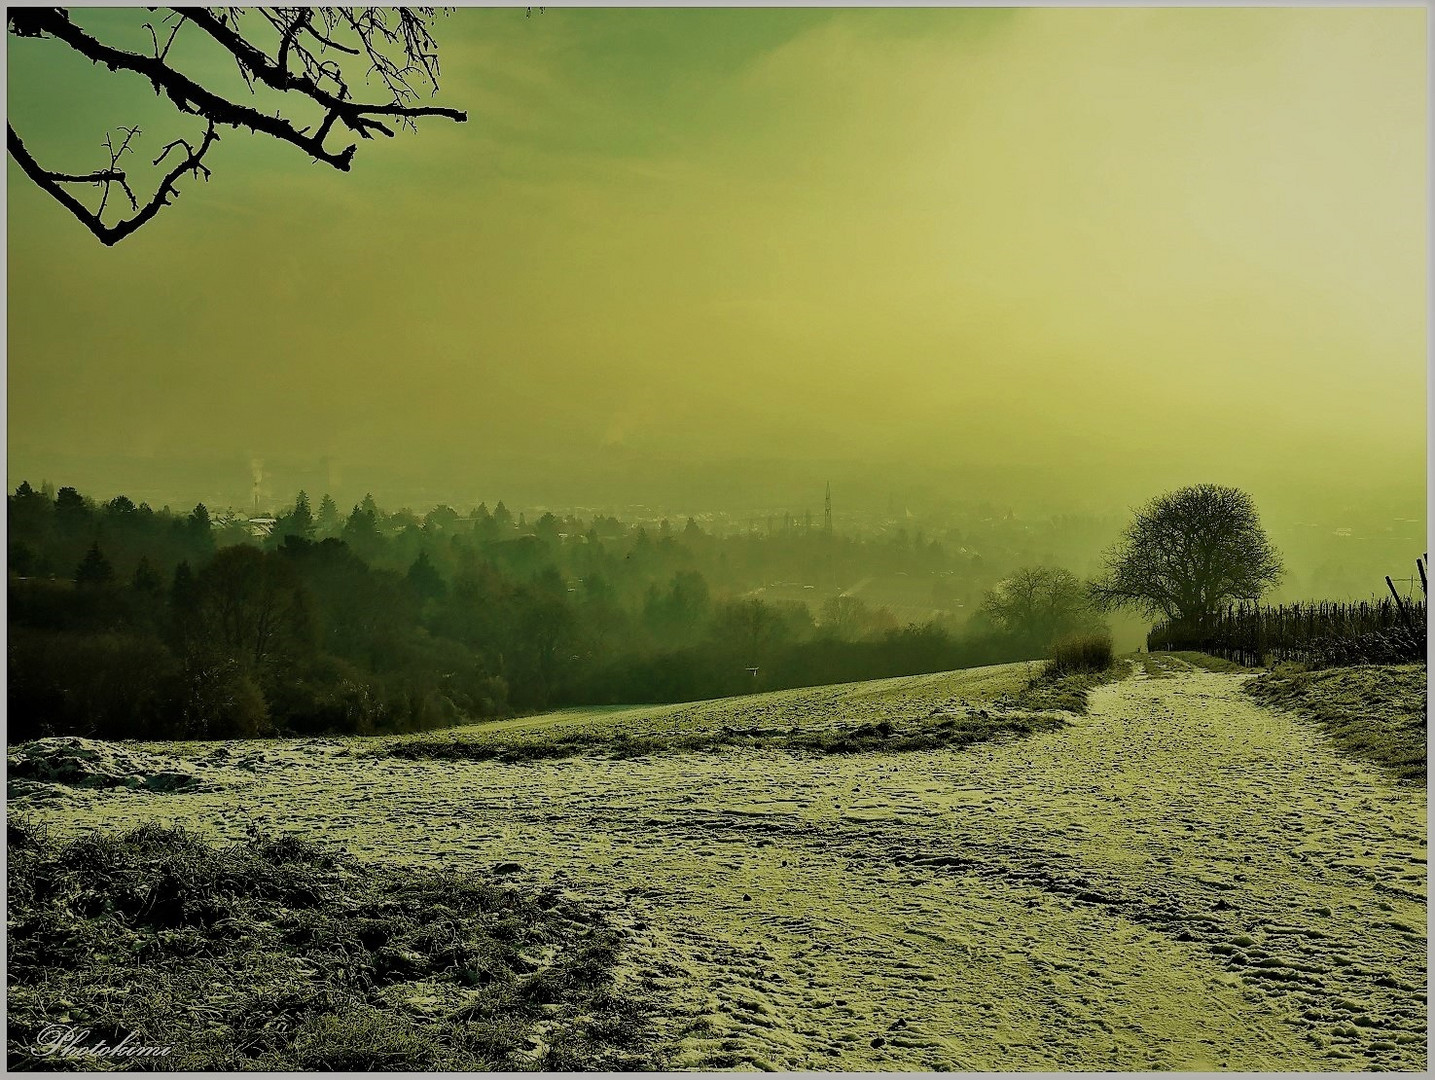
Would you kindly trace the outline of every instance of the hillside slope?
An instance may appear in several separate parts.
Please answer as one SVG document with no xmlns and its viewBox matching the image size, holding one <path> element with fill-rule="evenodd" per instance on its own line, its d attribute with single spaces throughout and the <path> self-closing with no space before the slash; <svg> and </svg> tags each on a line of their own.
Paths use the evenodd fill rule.
<svg viewBox="0 0 1435 1080">
<path fill-rule="evenodd" d="M 1344 755 L 1312 725 L 1263 708 L 1239 691 L 1244 676 L 1197 671 L 1173 660 L 1161 677 L 1140 676 L 1094 690 L 1089 713 L 1056 732 L 1000 739 L 961 750 L 816 756 L 751 750 L 509 764 L 388 758 L 344 739 L 164 748 L 210 781 L 175 792 L 40 786 L 23 801 L 60 832 L 161 820 L 239 840 L 251 823 L 340 843 L 362 858 L 463 868 L 515 861 L 524 875 L 625 906 L 628 975 L 672 1000 L 663 1024 L 676 1067 L 850 1070 L 1224 1068 L 1246 1070 L 1425 1068 L 1426 795 Z M 980 679 L 1008 688 L 1024 672 L 987 670 L 650 710 L 660 724 L 822 724 L 984 700 Z M 542 728 L 603 718 L 588 712 L 513 722 Z"/>
</svg>

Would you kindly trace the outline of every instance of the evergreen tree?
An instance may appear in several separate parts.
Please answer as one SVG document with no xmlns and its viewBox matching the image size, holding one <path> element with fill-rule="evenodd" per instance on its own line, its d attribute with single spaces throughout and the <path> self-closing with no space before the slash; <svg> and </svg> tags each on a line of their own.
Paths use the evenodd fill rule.
<svg viewBox="0 0 1435 1080">
<path fill-rule="evenodd" d="M 66 486 L 59 489 L 55 503 L 55 523 L 62 535 L 73 537 L 89 531 L 92 517 L 88 504 L 75 488 Z"/>
<path fill-rule="evenodd" d="M 332 497 L 326 493 L 321 500 L 320 506 L 315 525 L 316 532 L 321 538 L 335 536 L 339 533 L 342 527 L 342 520 L 337 505 Z"/>
<path fill-rule="evenodd" d="M 307 494 L 301 489 L 297 495 L 295 507 L 291 515 L 291 526 L 294 533 L 306 539 L 312 538 L 314 531 L 314 520 Z"/>
<path fill-rule="evenodd" d="M 99 548 L 98 542 L 94 542 L 91 546 L 77 568 L 74 579 L 77 585 L 83 587 L 95 587 L 107 585 L 114 580 L 114 570 Z"/>
<path fill-rule="evenodd" d="M 314 521 L 307 495 L 302 489 L 298 494 L 294 507 L 278 519 L 271 535 L 271 543 L 275 544 L 282 543 L 285 538 L 292 536 L 305 540 L 312 539 L 315 529 Z"/>
<path fill-rule="evenodd" d="M 560 540 L 560 527 L 558 519 L 550 512 L 545 512 L 534 524 L 533 531 L 536 536 L 548 543 L 556 545 Z"/>
<path fill-rule="evenodd" d="M 367 537 L 377 535 L 376 520 L 373 514 L 365 511 L 361 505 L 355 505 L 344 527 L 345 538 L 348 539 L 352 535 Z"/>
<path fill-rule="evenodd" d="M 212 523 L 208 508 L 202 503 L 198 503 L 187 519 L 188 527 L 191 535 L 197 539 L 207 538 L 212 542 Z"/>
<path fill-rule="evenodd" d="M 446 591 L 444 580 L 429 558 L 427 551 L 422 551 L 408 569 L 407 580 L 410 586 L 421 599 L 435 599 L 443 596 Z"/>
<path fill-rule="evenodd" d="M 23 539 L 30 548 L 36 550 L 42 549 L 49 537 L 55 510 L 54 501 L 33 489 L 27 482 L 22 482 L 8 502 L 10 535 L 11 540 Z"/>
<path fill-rule="evenodd" d="M 490 541 L 496 538 L 498 534 L 498 524 L 494 516 L 489 511 L 485 503 L 481 503 L 472 515 L 472 532 L 482 542 Z"/>
<path fill-rule="evenodd" d="M 342 538 L 361 558 L 370 559 L 377 553 L 380 537 L 377 524 L 376 514 L 361 504 L 354 507 L 342 530 Z M 366 499 L 364 503 L 372 505 L 372 499 Z"/>
<path fill-rule="evenodd" d="M 141 556 L 132 581 L 133 588 L 137 591 L 149 594 L 158 594 L 163 590 L 164 584 L 162 576 L 153 567 L 146 556 Z"/>
</svg>

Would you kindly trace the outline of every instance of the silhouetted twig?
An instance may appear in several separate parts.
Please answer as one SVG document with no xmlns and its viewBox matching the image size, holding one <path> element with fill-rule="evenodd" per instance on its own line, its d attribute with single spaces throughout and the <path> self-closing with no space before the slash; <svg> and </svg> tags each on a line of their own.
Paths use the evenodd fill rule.
<svg viewBox="0 0 1435 1080">
<path fill-rule="evenodd" d="M 461 110 L 420 104 L 414 81 L 427 82 L 436 93 L 439 72 L 437 48 L 427 26 L 433 9 L 257 8 L 279 37 L 274 58 L 240 30 L 243 8 L 174 8 L 164 22 L 175 21 L 163 46 L 152 23 L 144 24 L 151 34 L 153 56 L 118 48 L 85 31 L 61 8 L 11 8 L 7 15 L 11 33 L 18 37 L 50 37 L 110 71 L 128 71 L 146 78 L 158 96 L 167 97 L 180 113 L 204 119 L 207 130 L 197 149 L 184 139 L 171 140 L 155 160 L 157 166 L 174 150 L 183 147 L 187 157 L 164 177 L 152 198 L 141 207 L 118 163 L 140 130 L 122 127 L 127 134 L 118 149 L 107 135 L 110 167 L 88 173 L 68 173 L 45 168 L 38 163 L 11 126 L 7 131 L 7 145 L 26 174 L 107 244 L 113 244 L 138 228 L 178 194 L 174 183 L 185 173 L 210 175 L 202 160 L 221 127 L 246 128 L 294 145 L 315 159 L 342 171 L 349 170 L 357 145 L 331 148 L 326 141 L 338 123 L 360 138 L 371 139 L 378 133 L 392 138 L 396 124 L 411 128 L 418 117 L 439 116 L 463 123 L 468 115 Z M 324 110 L 319 125 L 302 126 L 276 112 L 272 114 L 220 95 L 176 68 L 167 60 L 176 36 L 184 26 L 194 26 L 231 55 L 252 93 L 258 83 L 283 94 L 295 94 Z M 368 59 L 368 73 L 377 76 L 392 97 L 387 103 L 355 101 L 339 64 L 323 55 L 329 52 Z M 134 216 L 111 225 L 102 221 L 112 184 L 119 184 L 129 197 Z M 90 210 L 61 185 L 93 183 L 103 187 L 98 209 Z M 358 43 L 357 49 L 335 39 L 337 30 L 346 29 Z"/>
</svg>

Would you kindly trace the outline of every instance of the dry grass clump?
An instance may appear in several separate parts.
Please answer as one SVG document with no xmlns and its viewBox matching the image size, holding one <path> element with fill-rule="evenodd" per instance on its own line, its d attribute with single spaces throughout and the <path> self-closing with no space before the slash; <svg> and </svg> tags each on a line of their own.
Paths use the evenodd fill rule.
<svg viewBox="0 0 1435 1080">
<path fill-rule="evenodd" d="M 1156 654 L 1157 655 L 1173 657 L 1197 668 L 1218 673 L 1248 673 L 1256 670 L 1236 661 L 1199 652 L 1185 651 Z"/>
<path fill-rule="evenodd" d="M 1051 656 L 1045 673 L 1052 678 L 1061 678 L 1073 675 L 1104 672 L 1111 669 L 1115 662 L 1112 638 L 1106 632 L 1089 632 L 1069 635 L 1057 640 L 1051 647 Z"/>
<path fill-rule="evenodd" d="M 1085 715 L 1088 711 L 1090 690 L 1118 680 L 1131 673 L 1132 665 L 1114 660 L 1110 636 L 1100 634 L 1074 635 L 1053 645 L 1053 656 L 1038 673 L 1030 676 L 1024 688 L 997 699 L 997 704 L 1005 708 L 1039 714 L 1057 711 Z"/>
<path fill-rule="evenodd" d="M 1424 664 L 1379 665 L 1307 671 L 1286 665 L 1246 682 L 1244 689 L 1263 704 L 1291 710 L 1315 721 L 1347 753 L 1375 762 L 1401 779 L 1424 782 L 1427 775 L 1427 723 L 1428 671 Z"/>
<path fill-rule="evenodd" d="M 422 1070 L 467 1071 L 661 1068 L 645 1007 L 612 987 L 621 937 L 600 915 L 579 909 L 554 890 L 525 889 L 489 876 L 367 866 L 294 837 L 252 836 L 248 843 L 215 846 L 184 830 L 147 826 L 119 835 L 96 834 L 59 844 L 26 822 L 11 818 L 8 830 L 8 1067 L 12 1069 L 135 1067 L 181 1070 Z M 90 1040 L 173 1047 L 164 1058 L 59 1060 L 33 1053 L 41 1030 L 59 1024 L 90 1030 Z"/>
<path fill-rule="evenodd" d="M 770 749 L 797 753 L 838 754 L 865 752 L 891 753 L 948 748 L 958 749 L 1008 734 L 1026 734 L 1057 729 L 1065 724 L 1060 718 L 1026 711 L 1015 715 L 981 709 L 953 714 L 936 710 L 928 718 L 896 723 L 889 721 L 808 730 L 796 725 L 782 728 L 726 727 L 702 731 L 635 734 L 621 729 L 534 735 L 526 734 L 439 736 L 393 741 L 378 752 L 406 758 L 487 761 L 510 763 L 588 756 L 623 759 L 663 752 L 717 752 L 733 749 Z"/>
</svg>

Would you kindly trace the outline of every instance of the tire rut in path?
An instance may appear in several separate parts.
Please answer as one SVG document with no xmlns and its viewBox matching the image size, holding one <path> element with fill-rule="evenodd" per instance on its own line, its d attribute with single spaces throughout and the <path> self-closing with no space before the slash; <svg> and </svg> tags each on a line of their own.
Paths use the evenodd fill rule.
<svg viewBox="0 0 1435 1080">
<path fill-rule="evenodd" d="M 1425 796 L 1347 759 L 1301 721 L 1262 709 L 1240 692 L 1240 676 L 1195 672 L 1118 683 L 1093 692 L 1091 712 L 1063 731 L 953 751 L 814 757 L 777 753 L 665 754 L 623 761 L 576 759 L 530 765 L 417 761 L 276 750 L 271 767 L 224 791 L 162 796 L 120 792 L 47 802 L 35 812 L 63 829 L 174 820 L 238 840 L 251 822 L 326 837 L 367 858 L 485 868 L 509 859 L 584 894 L 614 898 L 630 916 L 630 978 L 671 1001 L 665 1024 L 679 1046 L 675 1066 L 852 1069 L 1424 1068 L 1425 1060 Z M 961 675 L 922 678 L 923 694 L 961 693 Z"/>
<path fill-rule="evenodd" d="M 961 836 L 975 872 L 1021 881 L 1207 948 L 1217 963 L 1314 1044 L 1331 1067 L 1424 1068 L 1426 1043 L 1425 794 L 1344 757 L 1323 735 L 1294 718 L 1266 711 L 1240 692 L 1242 677 L 1194 671 L 1168 679 L 1134 679 L 1096 691 L 1090 713 L 1066 733 L 1043 739 L 1042 789 L 1015 787 L 998 821 Z M 1059 818 L 1063 803 L 1078 827 L 1056 830 L 1028 823 Z"/>
</svg>

